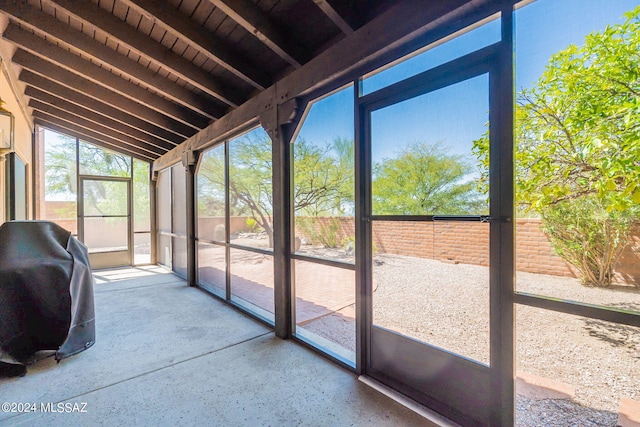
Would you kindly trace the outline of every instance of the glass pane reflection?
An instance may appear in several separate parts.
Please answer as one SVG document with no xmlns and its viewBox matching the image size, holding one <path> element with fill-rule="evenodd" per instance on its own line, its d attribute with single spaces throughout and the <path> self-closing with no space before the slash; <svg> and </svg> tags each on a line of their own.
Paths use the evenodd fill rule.
<svg viewBox="0 0 640 427">
<path fill-rule="evenodd" d="M 198 243 L 198 284 L 223 298 L 226 298 L 226 257 L 225 259 L 226 250 L 224 246 L 210 244 Z"/>
<path fill-rule="evenodd" d="M 234 249 L 230 249 L 231 253 L 231 263 L 230 267 L 231 277 L 231 300 L 236 302 L 258 315 L 272 321 L 274 320 L 274 281 L 273 256 L 249 251 Z"/>
<path fill-rule="evenodd" d="M 295 260 L 295 310 L 296 334 L 302 336 L 316 345 L 337 355 L 355 364 L 355 340 L 356 336 L 355 315 L 355 271 L 341 268 L 331 267 L 317 263 Z"/>
</svg>

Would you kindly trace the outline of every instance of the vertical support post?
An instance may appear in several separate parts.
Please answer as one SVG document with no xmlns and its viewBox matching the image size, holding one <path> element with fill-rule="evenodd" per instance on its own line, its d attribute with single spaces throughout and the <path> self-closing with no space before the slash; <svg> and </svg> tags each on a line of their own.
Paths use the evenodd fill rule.
<svg viewBox="0 0 640 427">
<path fill-rule="evenodd" d="M 158 246 L 158 240 L 157 211 L 157 185 L 158 171 L 154 171 L 150 164 L 149 196 L 150 194 L 150 263 L 154 265 L 158 262 L 157 252 Z"/>
<path fill-rule="evenodd" d="M 274 285 L 275 335 L 286 340 L 293 334 L 291 262 L 292 222 L 291 171 L 291 141 L 302 114 L 296 99 L 292 99 L 276 107 L 271 108 L 260 116 L 260 123 L 272 139 L 272 175 L 273 197 L 273 221 Z"/>
<path fill-rule="evenodd" d="M 372 287 L 368 285 L 372 283 L 371 256 L 371 229 L 372 225 L 369 219 L 371 215 L 371 203 L 370 199 L 371 185 L 371 174 L 370 141 L 364 139 L 369 137 L 369 116 L 364 107 L 360 102 L 359 96 L 361 84 L 358 80 L 355 84 L 357 89 L 354 94 L 355 142 L 355 201 L 356 277 L 356 373 L 361 374 L 367 374 L 369 366 L 371 342 L 370 336 L 372 312 Z"/>
<path fill-rule="evenodd" d="M 495 398 L 492 414 L 491 425 L 509 426 L 514 425 L 515 413 L 514 381 L 515 377 L 514 356 L 515 339 L 514 330 L 514 305 L 515 259 L 514 128 L 513 35 L 513 7 L 510 3 L 503 7 L 501 15 L 502 39 L 496 72 L 491 74 L 490 87 L 496 87 L 490 93 L 498 98 L 491 102 L 490 111 L 490 186 L 491 216 L 501 220 L 491 222 L 490 256 L 491 260 L 491 348 L 492 388 Z"/>
<path fill-rule="evenodd" d="M 185 169 L 186 220 L 187 248 L 187 282 L 189 286 L 197 286 L 196 271 L 196 242 L 195 238 L 196 234 L 196 212 L 195 208 L 196 204 L 195 189 L 195 170 L 197 162 L 197 154 L 192 150 L 188 150 L 183 153 L 182 159 L 182 163 Z"/>
</svg>

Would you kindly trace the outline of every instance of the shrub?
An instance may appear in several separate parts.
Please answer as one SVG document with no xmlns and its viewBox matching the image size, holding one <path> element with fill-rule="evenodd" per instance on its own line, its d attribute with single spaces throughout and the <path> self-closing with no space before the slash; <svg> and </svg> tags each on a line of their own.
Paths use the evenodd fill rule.
<svg viewBox="0 0 640 427">
<path fill-rule="evenodd" d="M 545 231 L 548 235 L 555 252 L 574 266 L 579 272 L 581 282 L 586 285 L 595 286 L 610 286 L 613 275 L 613 269 L 629 239 L 629 231 L 633 223 L 634 215 L 629 211 L 615 211 L 607 212 L 598 198 L 591 196 L 578 199 L 568 200 L 546 207 L 542 213 Z"/>
<path fill-rule="evenodd" d="M 248 217 L 246 221 L 246 225 L 249 232 L 254 233 L 258 231 L 259 229 L 259 225 L 255 219 L 251 217 Z"/>
<path fill-rule="evenodd" d="M 327 221 L 318 221 L 318 218 L 312 217 L 297 217 L 297 224 L 307 239 L 309 239 L 312 244 L 320 244 L 328 248 L 337 248 L 340 244 L 339 234 L 340 228 L 340 221 L 337 217 L 332 217 Z"/>
</svg>

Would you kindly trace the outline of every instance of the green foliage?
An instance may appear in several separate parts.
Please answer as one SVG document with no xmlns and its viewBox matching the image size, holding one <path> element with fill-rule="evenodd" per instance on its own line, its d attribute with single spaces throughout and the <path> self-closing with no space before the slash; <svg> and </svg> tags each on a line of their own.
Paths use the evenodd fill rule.
<svg viewBox="0 0 640 427">
<path fill-rule="evenodd" d="M 553 55 L 536 88 L 522 91 L 518 97 L 517 122 L 519 171 L 522 175 L 519 185 L 522 202 L 534 209 L 595 193 L 606 211 L 621 211 L 636 206 L 640 201 L 640 67 L 640 6 L 629 14 L 624 24 L 608 27 L 603 32 L 588 34 L 582 47 L 571 45 L 566 49 Z"/>
<path fill-rule="evenodd" d="M 354 188 L 353 179 L 353 141 L 337 138 L 333 144 L 322 147 L 300 139 L 292 146 L 294 162 L 294 210 L 311 216 L 337 214 L 352 208 Z M 240 216 L 249 216 L 247 224 L 251 229 L 264 228 L 272 244 L 272 179 L 271 160 L 272 152 L 271 141 L 265 133 L 252 132 L 229 142 L 229 194 L 231 215 Z M 224 149 L 220 147 L 206 152 L 200 164 L 198 174 L 198 213 L 202 216 L 224 216 L 225 197 L 224 190 L 225 182 Z M 335 246 L 337 243 L 329 236 L 323 238 L 326 243 Z"/>
<path fill-rule="evenodd" d="M 49 139 L 45 141 L 44 165 L 45 201 L 57 197 L 76 200 L 77 195 L 76 158 L 76 139 L 59 134 L 56 139 Z M 120 154 L 81 141 L 78 145 L 78 156 L 80 163 L 79 174 L 111 177 L 129 177 L 132 173 L 132 157 Z M 90 181 L 90 185 L 84 186 L 84 199 L 85 211 L 93 214 L 126 213 L 127 186 L 111 182 Z M 149 164 L 141 161 L 134 161 L 134 191 L 133 198 L 136 221 L 143 220 L 142 228 L 148 229 L 150 207 L 149 206 Z M 65 217 L 69 216 L 70 212 L 65 212 Z M 70 217 L 76 217 L 75 213 Z"/>
<path fill-rule="evenodd" d="M 219 146 L 204 153 L 200 161 L 197 177 L 197 205 L 199 217 L 223 217 L 225 214 L 225 194 L 224 179 L 225 173 L 224 150 L 224 146 Z"/>
<path fill-rule="evenodd" d="M 266 232 L 269 240 L 269 247 L 273 247 L 272 202 L 272 167 L 271 158 L 272 154 L 271 141 L 267 134 L 261 129 L 241 136 L 229 142 L 229 192 L 230 214 L 234 216 L 249 216 Z M 225 216 L 225 173 L 224 148 L 221 146 L 207 152 L 203 157 L 198 172 L 198 214 L 204 216 Z"/>
<path fill-rule="evenodd" d="M 576 267 L 580 273 L 581 282 L 586 285 L 597 285 L 608 286 L 611 282 L 613 274 L 613 269 L 629 239 L 629 231 L 634 219 L 630 212 L 615 210 L 607 212 L 597 195 L 590 195 L 579 199 L 569 199 L 547 207 L 543 210 L 542 215 L 546 232 L 556 253 Z"/>
<path fill-rule="evenodd" d="M 479 213 L 487 211 L 487 207 L 476 187 L 476 182 L 468 176 L 475 171 L 462 156 L 448 154 L 442 144 L 414 143 L 403 149 L 397 157 L 383 160 L 373 166 L 372 201 L 374 214 L 396 215 L 459 214 Z"/>
<path fill-rule="evenodd" d="M 516 123 L 516 199 L 521 211 L 541 214 L 557 251 L 580 271 L 584 283 L 608 286 L 611 279 L 610 262 L 627 241 L 624 235 L 629 218 L 639 218 L 640 195 L 640 6 L 625 15 L 627 19 L 623 24 L 607 27 L 604 31 L 588 34 L 582 47 L 572 45 L 553 55 L 535 88 L 522 90 L 517 96 Z M 569 249 L 590 241 L 595 234 L 589 221 L 596 221 L 598 229 L 610 234 L 599 235 L 613 248 L 605 251 L 591 250 L 589 263 L 572 255 Z M 480 163 L 485 166 L 485 181 L 489 158 L 489 133 L 473 144 Z M 571 233 L 567 232 L 566 221 L 571 221 Z M 589 206 L 593 211 L 584 210 L 583 206 Z M 598 268 L 593 267 L 594 262 L 600 264 Z"/>
<path fill-rule="evenodd" d="M 132 172 L 132 158 L 126 155 L 117 153 L 82 141 L 80 141 L 78 146 L 79 150 L 79 160 L 80 174 L 87 175 L 109 176 L 118 177 L 130 177 Z"/>
<path fill-rule="evenodd" d="M 69 199 L 75 199 L 77 190 L 76 171 L 76 147 L 75 138 L 59 135 L 57 141 L 46 141 L 44 156 L 44 166 L 45 200 L 49 200 L 53 196 L 59 195 Z"/>
<path fill-rule="evenodd" d="M 250 217 L 251 218 L 247 218 L 246 223 L 247 228 L 249 232 L 257 232 L 260 228 L 257 222 L 254 218 Z"/>
<path fill-rule="evenodd" d="M 300 137 L 292 146 L 294 162 L 294 191 L 294 209 L 296 213 L 313 216 L 326 215 L 339 215 L 353 209 L 354 197 L 354 146 L 353 141 L 342 138 L 336 138 L 332 144 L 328 144 L 324 147 L 310 143 Z"/>
<path fill-rule="evenodd" d="M 341 244 L 345 250 L 345 251 L 349 250 L 353 251 L 355 247 L 355 235 L 352 235 L 345 237 L 341 240 Z"/>
<path fill-rule="evenodd" d="M 146 162 L 134 159 L 133 162 L 133 191 L 134 229 L 136 231 L 151 231 L 150 214 L 150 164 Z"/>
<path fill-rule="evenodd" d="M 296 220 L 298 226 L 302 231 L 305 237 L 309 239 L 312 244 L 319 244 L 327 248 L 336 248 L 340 246 L 341 241 L 339 237 L 340 235 L 340 218 L 332 217 L 326 221 L 320 220 L 319 222 L 316 218 L 310 217 L 297 217 Z"/>
</svg>

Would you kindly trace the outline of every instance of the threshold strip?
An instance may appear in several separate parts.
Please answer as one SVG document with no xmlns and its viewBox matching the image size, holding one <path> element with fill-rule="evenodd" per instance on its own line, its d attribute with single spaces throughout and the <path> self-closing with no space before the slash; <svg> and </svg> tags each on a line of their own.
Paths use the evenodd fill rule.
<svg viewBox="0 0 640 427">
<path fill-rule="evenodd" d="M 397 402 L 408 409 L 416 413 L 435 425 L 441 427 L 461 427 L 460 425 L 452 421 L 432 410 L 389 387 L 370 377 L 361 374 L 358 378 L 359 381 L 374 389 L 384 395 Z"/>
</svg>

